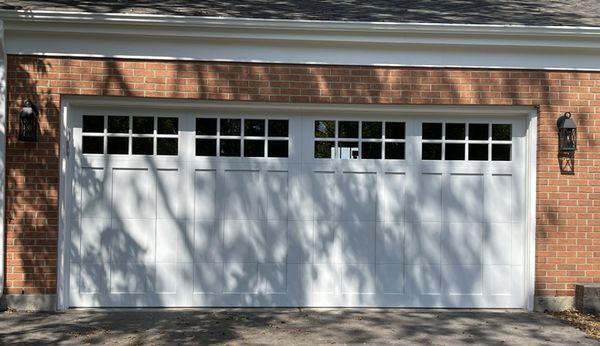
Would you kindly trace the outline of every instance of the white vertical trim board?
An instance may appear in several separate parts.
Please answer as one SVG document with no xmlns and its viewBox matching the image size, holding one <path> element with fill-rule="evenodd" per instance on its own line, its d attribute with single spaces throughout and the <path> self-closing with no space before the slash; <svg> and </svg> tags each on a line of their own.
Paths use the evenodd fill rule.
<svg viewBox="0 0 600 346">
<path fill-rule="evenodd" d="M 527 237 L 526 244 L 526 252 L 527 256 L 526 261 L 525 275 L 526 299 L 526 309 L 530 312 L 534 310 L 535 287 L 535 269 L 536 229 L 536 206 L 537 163 L 537 137 L 538 109 L 534 109 L 528 114 L 527 143 L 527 158 L 526 167 L 527 171 L 526 186 L 526 233 Z"/>
</svg>

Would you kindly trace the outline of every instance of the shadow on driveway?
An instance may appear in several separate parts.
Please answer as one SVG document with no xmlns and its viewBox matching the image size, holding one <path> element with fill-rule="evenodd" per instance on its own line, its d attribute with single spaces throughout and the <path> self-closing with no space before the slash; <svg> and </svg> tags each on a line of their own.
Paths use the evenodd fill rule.
<svg viewBox="0 0 600 346">
<path fill-rule="evenodd" d="M 509 344 L 598 344 L 583 333 L 546 314 L 516 311 L 458 310 L 354 309 L 125 309 L 72 310 L 62 313 L 32 313 L 10 312 L 0 313 L 0 344 L 59 343 L 75 344 L 88 343 L 133 344 L 209 343 L 310 344 L 339 343 L 460 344 L 464 343 Z"/>
</svg>

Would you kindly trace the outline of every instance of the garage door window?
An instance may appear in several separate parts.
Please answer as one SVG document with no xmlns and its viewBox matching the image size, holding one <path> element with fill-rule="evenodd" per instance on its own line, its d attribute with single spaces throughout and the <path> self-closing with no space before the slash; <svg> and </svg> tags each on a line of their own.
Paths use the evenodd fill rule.
<svg viewBox="0 0 600 346">
<path fill-rule="evenodd" d="M 196 118 L 196 156 L 213 157 L 255 157 L 288 158 L 289 129 L 289 121 L 282 119 L 252 119 L 230 118 Z"/>
<path fill-rule="evenodd" d="M 314 158 L 339 159 L 374 159 L 403 160 L 405 156 L 405 122 L 359 121 L 316 120 L 314 124 Z"/>
<path fill-rule="evenodd" d="M 178 117 L 126 116 L 84 115 L 82 127 L 82 153 L 87 154 L 144 155 L 178 155 Z"/>
<path fill-rule="evenodd" d="M 422 123 L 422 140 L 421 147 L 423 160 L 446 160 L 493 161 L 511 161 L 512 133 L 512 124 L 466 123 L 439 123 Z"/>
</svg>

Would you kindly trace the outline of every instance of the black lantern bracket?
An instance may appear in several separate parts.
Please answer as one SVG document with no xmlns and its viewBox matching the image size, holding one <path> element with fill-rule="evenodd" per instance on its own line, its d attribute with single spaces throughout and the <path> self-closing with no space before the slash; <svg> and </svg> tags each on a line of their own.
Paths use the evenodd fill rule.
<svg viewBox="0 0 600 346">
<path fill-rule="evenodd" d="M 38 109 L 34 103 L 28 98 L 24 102 L 23 107 L 19 115 L 19 141 L 35 142 L 37 141 L 38 129 L 38 121 L 39 113 Z"/>
<path fill-rule="evenodd" d="M 575 170 L 575 152 L 577 149 L 577 128 L 570 112 L 566 112 L 557 119 L 557 124 L 559 139 L 558 158 L 560 169 L 562 174 L 574 174 Z"/>
</svg>

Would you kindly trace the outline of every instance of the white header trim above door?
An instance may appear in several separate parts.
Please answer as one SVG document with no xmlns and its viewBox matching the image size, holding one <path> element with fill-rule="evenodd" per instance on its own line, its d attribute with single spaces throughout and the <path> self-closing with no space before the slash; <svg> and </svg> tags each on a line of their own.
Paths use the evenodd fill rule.
<svg viewBox="0 0 600 346">
<path fill-rule="evenodd" d="M 109 14 L 36 11 L 0 11 L 6 22 L 6 39 L 9 54 L 27 54 L 51 56 L 94 57 L 136 59 L 224 61 L 274 63 L 442 67 L 500 68 L 578 70 L 600 70 L 600 28 L 588 27 L 544 27 L 500 25 L 352 22 L 194 17 L 132 14 Z"/>
</svg>

